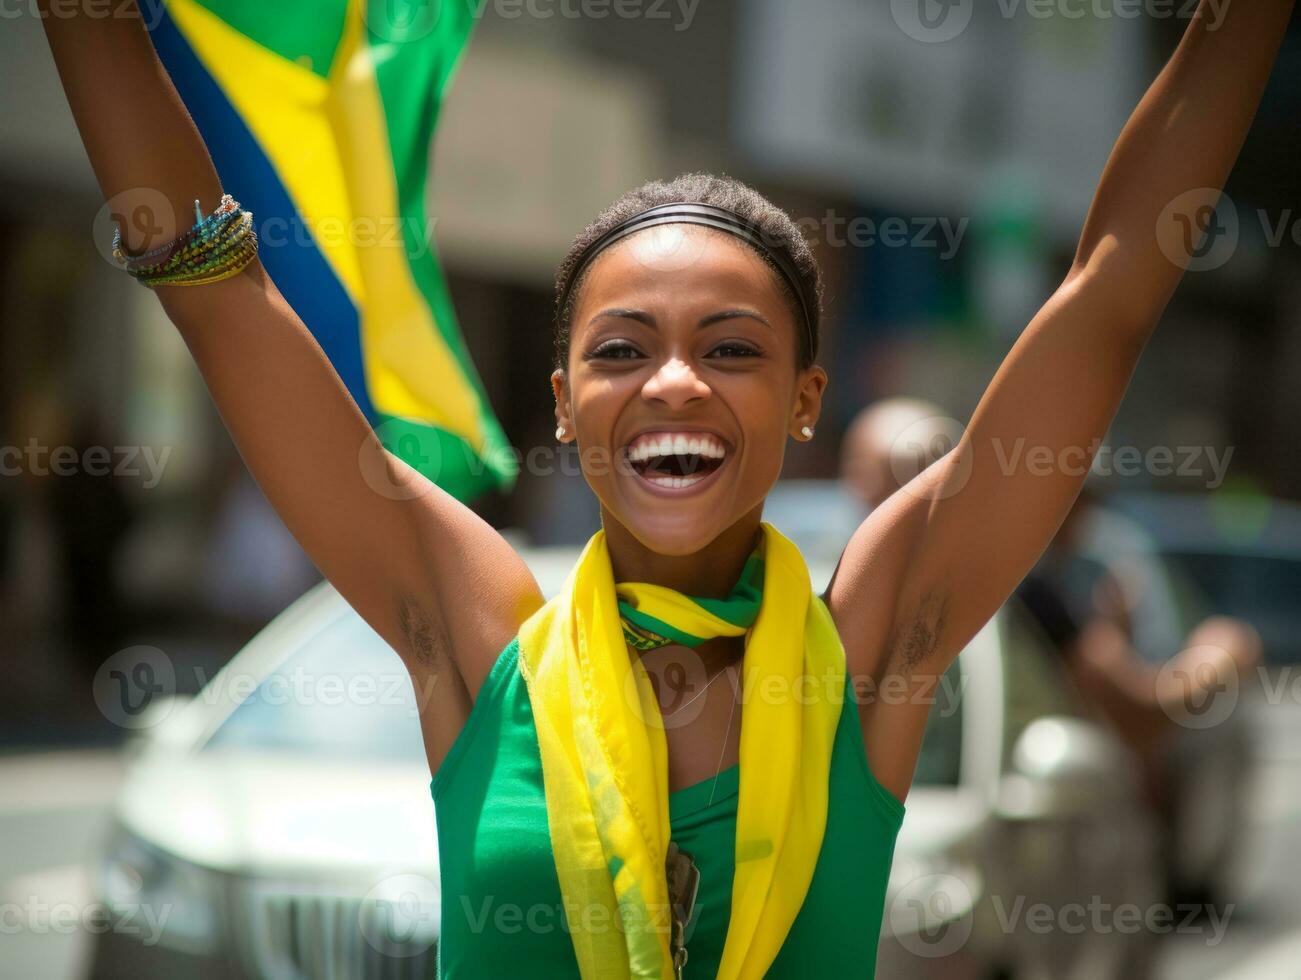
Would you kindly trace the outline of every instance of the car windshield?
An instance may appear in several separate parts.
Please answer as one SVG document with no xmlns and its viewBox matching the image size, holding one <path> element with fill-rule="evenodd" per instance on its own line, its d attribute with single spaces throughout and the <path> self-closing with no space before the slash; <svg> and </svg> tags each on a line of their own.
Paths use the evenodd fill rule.
<svg viewBox="0 0 1301 980">
<path fill-rule="evenodd" d="M 408 673 L 398 656 L 361 618 L 350 612 L 337 617 L 315 634 L 258 685 L 217 730 L 205 748 L 295 752 L 332 758 L 423 762 L 425 758 L 414 692 Z"/>
<path fill-rule="evenodd" d="M 1238 617 L 1252 624 L 1261 633 L 1266 661 L 1272 664 L 1301 664 L 1301 634 L 1295 629 L 1295 616 L 1301 590 L 1301 560 L 1286 556 L 1223 552 L 1171 551 L 1166 555 L 1195 585 L 1207 599 L 1207 612 Z"/>
</svg>

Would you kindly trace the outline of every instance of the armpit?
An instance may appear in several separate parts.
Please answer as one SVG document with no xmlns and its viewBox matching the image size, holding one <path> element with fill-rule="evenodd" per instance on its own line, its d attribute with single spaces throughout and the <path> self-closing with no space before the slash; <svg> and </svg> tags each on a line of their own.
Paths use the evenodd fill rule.
<svg viewBox="0 0 1301 980">
<path fill-rule="evenodd" d="M 889 644 L 890 661 L 910 670 L 922 665 L 935 654 L 947 623 L 949 613 L 950 597 L 947 591 L 931 590 L 924 594 L 913 613 L 899 619 L 893 627 Z"/>
<path fill-rule="evenodd" d="M 429 613 L 426 607 L 412 596 L 405 595 L 400 599 L 399 624 L 406 643 L 406 651 L 414 660 L 432 673 L 441 674 L 451 663 L 449 650 L 444 632 Z"/>
</svg>

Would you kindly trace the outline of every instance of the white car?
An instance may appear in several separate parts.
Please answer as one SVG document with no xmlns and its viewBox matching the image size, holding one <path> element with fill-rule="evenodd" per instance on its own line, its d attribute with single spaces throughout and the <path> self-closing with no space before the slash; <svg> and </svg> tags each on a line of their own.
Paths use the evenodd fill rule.
<svg viewBox="0 0 1301 980">
<path fill-rule="evenodd" d="M 883 980 L 926 978 L 989 980 L 996 978 L 1128 978 L 1145 976 L 1159 936 L 1149 928 L 1133 928 L 1133 914 L 1150 915 L 1164 898 L 1153 822 L 1140 797 L 1138 780 L 1130 754 L 1108 730 L 1081 717 L 1053 653 L 1026 612 L 1010 601 L 964 650 L 939 687 L 931 711 L 888 886 L 877 974 Z"/>
<path fill-rule="evenodd" d="M 193 700 L 160 700 L 135 746 L 100 874 L 101 898 L 119 921 L 142 926 L 99 935 L 91 974 L 93 978 L 410 978 L 434 976 L 441 900 L 433 807 L 413 688 L 400 658 L 324 583 L 293 604 L 252 641 Z M 881 947 L 881 976 L 993 976 L 998 968 L 1117 962 L 1115 937 L 1042 936 L 1001 928 L 991 900 L 1001 899 L 1143 901 L 1150 862 L 1123 756 L 1100 730 L 1071 718 L 1048 659 L 1029 637 L 1022 644 L 1004 609 L 964 652 L 952 675 L 965 681 L 955 702 L 936 705 L 896 853 Z M 574 548 L 524 552 L 545 594 L 557 591 L 578 555 Z M 828 581 L 832 567 L 820 562 L 810 569 L 816 585 Z"/>
<path fill-rule="evenodd" d="M 192 700 L 164 699 L 151 706 L 152 717 L 141 723 L 98 880 L 102 899 L 122 922 L 136 925 L 97 936 L 92 980 L 163 978 L 413 978 L 434 976 L 439 919 L 438 858 L 428 764 L 419 727 L 416 694 L 403 662 L 326 582 L 293 603 L 231 660 Z M 529 566 L 548 595 L 559 589 L 579 554 L 573 549 L 535 549 L 526 553 Z"/>
</svg>

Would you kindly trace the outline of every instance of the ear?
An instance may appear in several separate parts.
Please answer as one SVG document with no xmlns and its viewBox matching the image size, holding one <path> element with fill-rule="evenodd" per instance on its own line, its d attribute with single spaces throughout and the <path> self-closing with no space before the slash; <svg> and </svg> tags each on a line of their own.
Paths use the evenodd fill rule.
<svg viewBox="0 0 1301 980">
<path fill-rule="evenodd" d="M 560 442 L 565 443 L 573 441 L 575 437 L 575 426 L 573 422 L 566 372 L 562 369 L 555 369 L 551 376 L 551 380 L 555 402 L 555 416 L 558 430 L 563 428 L 564 434 L 557 437 Z"/>
<path fill-rule="evenodd" d="M 791 435 L 801 441 L 807 441 L 812 437 L 805 435 L 803 431 L 806 427 L 810 430 L 815 428 L 820 417 L 823 396 L 828 382 L 828 376 L 823 368 L 815 364 L 801 372 L 797 384 L 796 395 L 788 428 Z"/>
</svg>

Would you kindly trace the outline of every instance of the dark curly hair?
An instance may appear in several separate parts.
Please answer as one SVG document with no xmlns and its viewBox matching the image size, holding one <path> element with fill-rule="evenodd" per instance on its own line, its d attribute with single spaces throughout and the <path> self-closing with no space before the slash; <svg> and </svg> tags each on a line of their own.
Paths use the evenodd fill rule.
<svg viewBox="0 0 1301 980">
<path fill-rule="evenodd" d="M 570 284 L 587 249 L 613 227 L 649 208 L 672 203 L 706 204 L 730 209 L 755 227 L 770 247 L 783 249 L 796 268 L 809 294 L 817 298 L 817 304 L 811 311 L 811 335 L 797 328 L 799 368 L 809 367 L 816 357 L 821 315 L 822 278 L 812 249 L 791 217 L 748 185 L 729 177 L 700 173 L 687 173 L 669 182 L 652 181 L 630 191 L 613 203 L 576 237 L 558 270 L 556 281 L 555 345 L 556 367 L 567 366 L 572 313 L 589 265 L 577 282 Z M 774 263 L 757 248 L 752 249 L 772 270 L 797 322 L 803 319 L 800 302 Z"/>
</svg>

